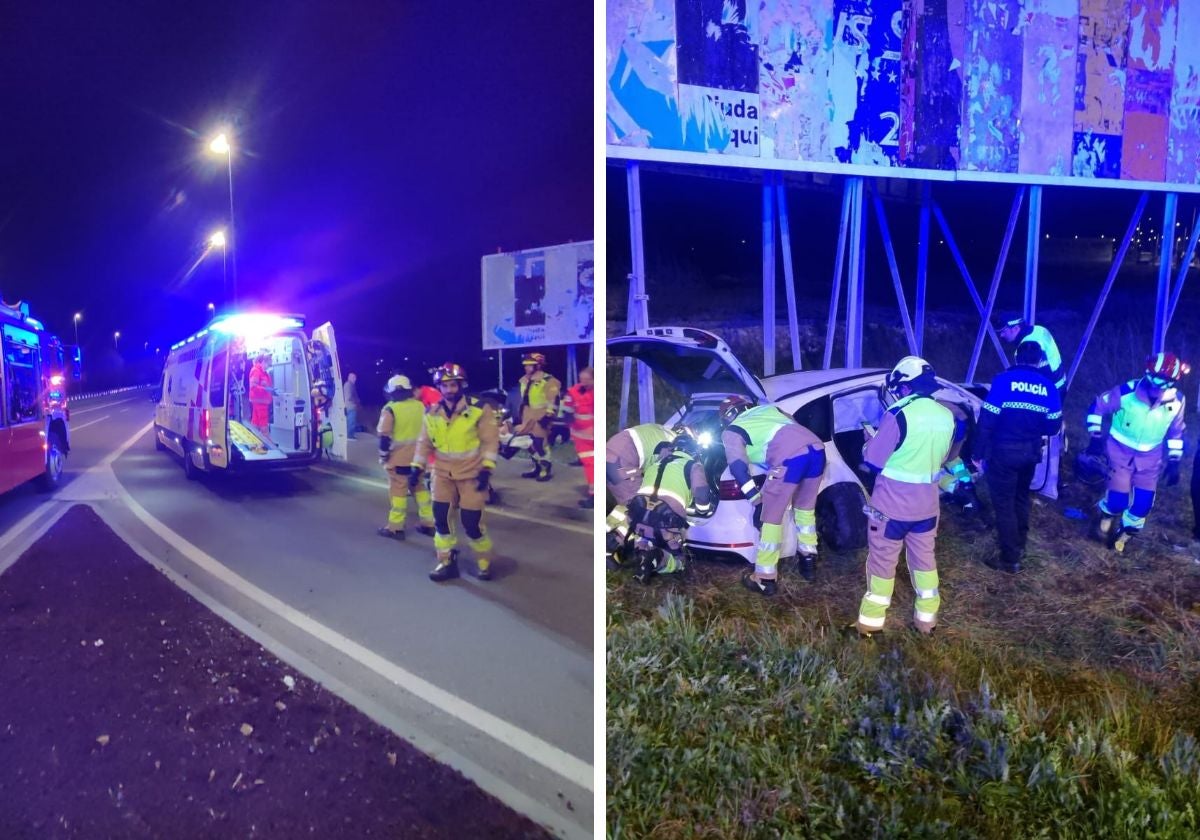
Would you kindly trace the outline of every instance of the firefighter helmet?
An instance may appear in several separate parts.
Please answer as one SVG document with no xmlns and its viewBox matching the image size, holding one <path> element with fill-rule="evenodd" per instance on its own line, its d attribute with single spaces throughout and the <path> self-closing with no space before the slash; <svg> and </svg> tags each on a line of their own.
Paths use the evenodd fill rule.
<svg viewBox="0 0 1200 840">
<path fill-rule="evenodd" d="M 546 361 L 546 357 L 542 353 L 534 352 L 524 354 L 522 361 L 522 365 L 536 365 L 540 367 L 545 365 Z"/>
<path fill-rule="evenodd" d="M 1169 387 L 1177 383 L 1182 377 L 1190 371 L 1190 365 L 1182 361 L 1174 353 L 1166 352 L 1151 355 L 1147 357 L 1145 367 L 1145 374 L 1152 384 L 1161 387 Z"/>
<path fill-rule="evenodd" d="M 913 387 L 918 381 L 926 378 L 931 379 L 934 375 L 934 371 L 931 365 L 921 357 L 910 355 L 901 359 L 888 374 L 886 381 L 886 385 L 889 391 L 894 394 L 900 385 L 907 384 Z"/>
<path fill-rule="evenodd" d="M 410 381 L 407 376 L 401 375 L 394 375 L 388 379 L 384 389 L 386 394 L 390 396 L 400 392 L 411 392 L 412 386 Z"/>
<path fill-rule="evenodd" d="M 434 383 L 439 386 L 444 383 L 458 381 L 466 388 L 467 378 L 464 369 L 460 365 L 450 362 L 446 362 L 435 370 L 433 374 Z"/>
<path fill-rule="evenodd" d="M 753 407 L 755 404 L 745 397 L 740 395 L 730 395 L 723 400 L 718 408 L 718 413 L 722 426 L 727 426 L 736 420 L 738 416 L 745 411 Z"/>
</svg>

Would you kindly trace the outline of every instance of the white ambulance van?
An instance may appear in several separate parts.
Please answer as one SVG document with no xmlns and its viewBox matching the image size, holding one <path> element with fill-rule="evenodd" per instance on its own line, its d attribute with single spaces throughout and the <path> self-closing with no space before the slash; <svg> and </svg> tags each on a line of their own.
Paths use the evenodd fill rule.
<svg viewBox="0 0 1200 840">
<path fill-rule="evenodd" d="M 202 471 L 229 473 L 304 468 L 318 460 L 324 451 L 333 458 L 346 457 L 346 418 L 333 328 L 328 322 L 306 336 L 303 316 L 245 312 L 219 316 L 204 329 L 171 347 L 165 365 L 155 419 L 155 443 L 158 450 L 170 450 L 182 458 L 185 475 L 193 479 Z M 250 396 L 255 389 L 260 399 L 257 417 Z"/>
</svg>

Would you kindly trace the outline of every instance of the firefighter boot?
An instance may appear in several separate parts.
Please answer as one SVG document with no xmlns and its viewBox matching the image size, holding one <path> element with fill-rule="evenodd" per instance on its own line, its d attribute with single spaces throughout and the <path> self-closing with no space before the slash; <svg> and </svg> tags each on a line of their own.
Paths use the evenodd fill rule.
<svg viewBox="0 0 1200 840">
<path fill-rule="evenodd" d="M 636 558 L 637 571 L 633 574 L 635 578 L 644 584 L 649 584 L 652 578 L 656 575 L 658 570 L 658 549 L 639 549 Z"/>
<path fill-rule="evenodd" d="M 1101 512 L 1093 519 L 1089 535 L 1092 539 L 1109 545 L 1110 537 L 1114 530 L 1115 518 L 1117 517 Z"/>
<path fill-rule="evenodd" d="M 535 479 L 539 477 L 541 469 L 541 463 L 535 455 L 531 459 L 532 469 L 520 474 L 522 478 Z"/>
<path fill-rule="evenodd" d="M 815 564 L 817 557 L 817 552 L 815 547 L 802 545 L 798 547 L 797 560 L 797 569 L 802 578 L 810 582 L 814 580 L 815 576 Z"/>
<path fill-rule="evenodd" d="M 1113 527 L 1108 539 L 1108 547 L 1118 553 L 1124 553 L 1130 540 L 1137 534 L 1138 529 L 1129 528 L 1123 525 Z"/>
<path fill-rule="evenodd" d="M 436 582 L 444 582 L 453 579 L 458 578 L 460 575 L 457 563 L 457 550 L 451 549 L 446 556 L 439 556 L 437 565 L 434 570 L 429 573 L 429 578 Z"/>
<path fill-rule="evenodd" d="M 546 482 L 551 480 L 552 462 L 548 459 L 544 459 L 538 463 L 539 474 L 535 477 L 538 482 Z"/>
</svg>

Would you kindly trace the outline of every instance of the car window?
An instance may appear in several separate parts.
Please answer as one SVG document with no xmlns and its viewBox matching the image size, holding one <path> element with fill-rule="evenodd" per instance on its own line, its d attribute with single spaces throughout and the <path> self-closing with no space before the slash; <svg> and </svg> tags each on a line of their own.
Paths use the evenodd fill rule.
<svg viewBox="0 0 1200 840">
<path fill-rule="evenodd" d="M 885 409 L 879 387 L 871 387 L 837 395 L 834 399 L 833 404 L 834 434 L 861 429 L 864 422 L 877 430 Z"/>
<path fill-rule="evenodd" d="M 825 395 L 809 402 L 799 408 L 792 416 L 795 421 L 808 429 L 823 441 L 829 441 L 832 437 L 832 425 L 831 396 Z"/>
</svg>

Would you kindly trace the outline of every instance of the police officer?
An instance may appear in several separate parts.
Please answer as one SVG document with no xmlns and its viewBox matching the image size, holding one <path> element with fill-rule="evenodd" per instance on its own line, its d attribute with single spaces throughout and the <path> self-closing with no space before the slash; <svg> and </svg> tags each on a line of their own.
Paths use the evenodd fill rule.
<svg viewBox="0 0 1200 840">
<path fill-rule="evenodd" d="M 1034 342 L 1027 341 L 1020 344 L 1015 355 L 1015 365 L 997 375 L 983 404 L 974 450 L 976 463 L 986 462 L 985 474 L 995 514 L 999 554 L 985 558 L 984 563 L 993 569 L 1014 574 L 1020 571 L 1026 542 L 1031 504 L 1030 484 L 1034 470 L 1042 458 L 1043 437 L 1057 434 L 1062 426 L 1062 407 L 1058 390 L 1039 366 L 1043 356 L 1042 348 Z"/>
<path fill-rule="evenodd" d="M 686 429 L 677 429 L 672 441 L 658 449 L 659 454 L 649 466 L 629 507 L 631 520 L 634 524 L 635 546 L 638 567 L 635 576 L 645 584 L 656 575 L 674 574 L 684 572 L 683 545 L 687 534 L 689 516 L 708 517 L 716 508 L 703 466 L 699 460 L 700 450 L 694 435 Z"/>
<path fill-rule="evenodd" d="M 495 467 L 499 433 L 493 410 L 488 404 L 466 395 L 467 378 L 461 365 L 448 362 L 435 371 L 434 380 L 443 398 L 425 413 L 408 479 L 410 488 L 416 488 L 431 454 L 437 453 L 433 465 L 433 515 L 436 531 L 434 538 L 438 566 L 428 576 L 437 583 L 459 577 L 457 562 L 457 538 L 450 528 L 449 518 L 452 506 L 459 506 L 462 525 L 476 558 L 479 580 L 491 579 L 490 559 L 493 545 L 482 520 L 491 475 Z"/>
<path fill-rule="evenodd" d="M 377 428 L 379 439 L 379 458 L 388 476 L 390 504 L 387 524 L 377 531 L 381 536 L 401 540 L 405 539 L 405 528 L 409 490 L 409 477 L 418 439 L 423 425 L 425 407 L 415 396 L 411 383 L 406 376 L 396 375 L 389 378 L 384 388 L 385 404 L 380 413 Z M 417 505 L 419 520 L 418 531 L 431 536 L 435 534 L 432 504 L 429 490 L 421 483 L 412 489 Z"/>
<path fill-rule="evenodd" d="M 1038 366 L 1051 381 L 1059 392 L 1060 401 L 1065 396 L 1066 378 L 1059 349 L 1051 333 L 1043 326 L 1030 323 L 1023 316 L 1013 315 L 1002 320 L 996 329 L 1005 342 L 1014 343 L 1017 348 L 1027 341 L 1036 342 L 1044 355 Z M 1062 430 L 1048 440 L 1049 450 L 1045 476 L 1039 476 L 1037 470 L 1031 480 L 1031 485 L 1040 484 L 1040 494 L 1049 499 L 1056 500 L 1058 495 L 1059 468 L 1064 441 Z"/>
<path fill-rule="evenodd" d="M 544 482 L 551 479 L 552 463 L 547 453 L 546 444 L 550 428 L 557 413 L 561 384 L 558 379 L 543 370 L 547 358 L 541 353 L 531 352 L 524 356 L 522 362 L 525 372 L 520 381 L 520 424 L 514 431 L 518 434 L 528 434 L 532 436 L 532 453 L 533 467 L 529 472 L 521 473 L 522 477 Z"/>
<path fill-rule="evenodd" d="M 1165 471 L 1168 485 L 1178 484 L 1183 448 L 1185 398 L 1177 390 L 1178 382 L 1191 368 L 1172 353 L 1159 353 L 1147 357 L 1143 376 L 1106 391 L 1095 398 L 1086 417 L 1090 438 L 1088 454 L 1107 454 L 1110 470 L 1106 495 L 1098 504 L 1100 516 L 1094 523 L 1092 536 L 1106 542 L 1109 547 L 1122 552 L 1130 538 L 1140 532 L 1153 503 L 1159 476 L 1164 472 L 1164 441 L 1166 449 Z M 1113 417 L 1106 441 L 1103 432 L 1103 416 L 1112 413 Z"/>
<path fill-rule="evenodd" d="M 921 357 L 907 356 L 900 360 L 886 378 L 887 391 L 898 400 L 885 411 L 877 432 L 864 444 L 864 465 L 878 474 L 868 510 L 868 585 L 855 626 L 861 635 L 868 636 L 882 629 L 894 587 L 895 572 L 901 549 L 906 549 L 906 559 L 915 593 L 914 624 L 918 631 L 929 634 L 935 628 L 940 603 L 938 574 L 934 550 L 939 514 L 938 476 L 953 443 L 955 427 L 953 414 L 931 396 L 939 388 L 932 366 Z"/>
<path fill-rule="evenodd" d="M 817 495 L 826 464 L 824 445 L 816 435 L 773 406 L 754 407 L 746 398 L 735 395 L 725 399 L 717 410 L 724 428 L 722 439 L 729 469 L 745 497 L 760 507 L 757 517 L 761 522 L 754 570 L 743 576 L 743 586 L 766 597 L 777 592 L 777 568 L 783 536 L 783 519 L 788 507 L 792 507 L 797 533 L 800 573 L 807 579 L 812 579 L 817 551 L 815 508 Z M 751 464 L 766 472 L 766 479 L 760 490 L 750 473 Z"/>
<path fill-rule="evenodd" d="M 661 424 L 647 423 L 622 430 L 606 442 L 605 484 L 616 502 L 606 519 L 607 566 L 611 569 L 619 567 L 623 561 L 623 551 L 632 533 L 628 507 L 641 486 L 644 472 L 655 459 L 658 449 L 674 439 L 674 432 Z"/>
</svg>

